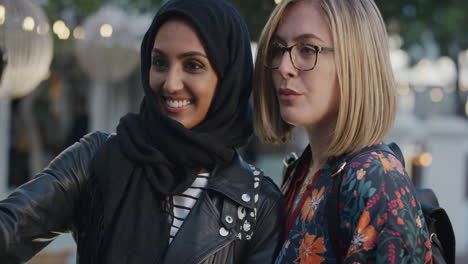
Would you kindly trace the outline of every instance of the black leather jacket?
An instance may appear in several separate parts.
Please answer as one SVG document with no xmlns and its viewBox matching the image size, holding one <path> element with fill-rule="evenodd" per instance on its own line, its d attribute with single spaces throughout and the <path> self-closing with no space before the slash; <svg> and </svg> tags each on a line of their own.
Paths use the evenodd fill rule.
<svg viewBox="0 0 468 264">
<path fill-rule="evenodd" d="M 215 170 L 211 173 L 226 173 L 235 176 L 229 177 L 210 177 L 207 188 L 208 195 L 202 196 L 181 228 L 166 252 L 164 263 L 176 264 L 189 263 L 218 264 L 272 263 L 279 249 L 283 226 L 284 205 L 282 196 L 272 181 L 265 177 L 261 180 L 258 203 L 254 203 L 253 199 L 246 203 L 242 197 L 246 194 L 253 194 L 252 178 L 254 169 L 238 157 L 226 168 Z M 59 155 L 39 174 L 31 181 L 21 186 L 5 200 L 0 203 L 0 263 L 24 263 L 61 233 L 72 232 L 80 249 L 80 231 L 76 220 L 79 213 L 77 209 L 81 193 L 89 176 L 88 169 L 95 153 L 110 135 L 100 132 L 95 132 L 85 137 Z M 257 208 L 257 216 L 252 240 L 236 240 L 236 231 L 231 227 L 235 224 L 237 211 L 238 205 Z M 230 230 L 228 234 L 219 230 Z"/>
</svg>

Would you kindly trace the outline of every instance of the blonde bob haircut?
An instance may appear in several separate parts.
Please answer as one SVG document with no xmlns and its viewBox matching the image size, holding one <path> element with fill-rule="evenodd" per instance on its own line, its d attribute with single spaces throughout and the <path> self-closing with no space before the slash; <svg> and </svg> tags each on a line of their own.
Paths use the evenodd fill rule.
<svg viewBox="0 0 468 264">
<path fill-rule="evenodd" d="M 389 56 L 388 39 L 384 22 L 378 9 L 373 0 L 283 0 L 273 11 L 262 33 L 259 41 L 254 76 L 253 96 L 255 108 L 254 120 L 256 133 L 262 141 L 269 143 L 284 143 L 290 140 L 293 126 L 282 120 L 277 97 L 272 80 L 272 71 L 264 66 L 267 60 L 268 48 L 285 11 L 290 5 L 300 1 L 314 1 L 323 10 L 324 18 L 328 20 L 334 43 L 334 57 L 336 65 L 341 98 L 335 131 L 331 137 L 328 145 L 324 152 L 322 157 L 336 156 L 346 153 L 356 151 L 364 147 L 381 142 L 393 125 L 396 109 L 396 90 Z"/>
</svg>

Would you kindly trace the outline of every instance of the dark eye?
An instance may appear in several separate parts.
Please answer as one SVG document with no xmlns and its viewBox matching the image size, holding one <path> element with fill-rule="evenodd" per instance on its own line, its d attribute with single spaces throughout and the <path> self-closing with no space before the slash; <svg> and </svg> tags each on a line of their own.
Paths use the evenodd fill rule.
<svg viewBox="0 0 468 264">
<path fill-rule="evenodd" d="M 195 60 L 189 60 L 185 62 L 184 65 L 185 70 L 189 71 L 190 72 L 196 72 L 205 68 L 205 66 L 201 63 Z"/>
<path fill-rule="evenodd" d="M 152 67 L 157 71 L 164 71 L 168 69 L 169 65 L 169 64 L 166 58 L 157 55 L 157 56 L 152 57 Z"/>
<path fill-rule="evenodd" d="M 308 57 L 315 56 L 317 52 L 317 50 L 316 48 L 312 46 L 307 44 L 302 44 L 304 45 L 298 45 L 298 50 L 301 57 Z"/>
</svg>

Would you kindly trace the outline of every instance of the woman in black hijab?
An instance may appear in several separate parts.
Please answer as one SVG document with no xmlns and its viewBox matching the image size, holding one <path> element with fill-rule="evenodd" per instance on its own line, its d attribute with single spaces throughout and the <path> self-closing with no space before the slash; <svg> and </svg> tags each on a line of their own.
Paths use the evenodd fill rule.
<svg viewBox="0 0 468 264">
<path fill-rule="evenodd" d="M 32 181 L 21 187 L 0 204 L 0 263 L 19 263 L 30 258 L 56 236 L 57 232 L 73 232 L 78 248 L 78 263 L 271 263 L 276 255 L 282 224 L 282 198 L 275 185 L 258 170 L 241 159 L 235 150 L 246 143 L 252 132 L 251 111 L 248 101 L 251 90 L 252 59 L 247 28 L 237 11 L 223 0 L 171 0 L 161 7 L 144 38 L 141 49 L 142 81 L 145 94 L 139 114 L 128 114 L 121 119 L 116 136 L 98 132 L 90 134 L 58 156 L 49 166 Z"/>
</svg>

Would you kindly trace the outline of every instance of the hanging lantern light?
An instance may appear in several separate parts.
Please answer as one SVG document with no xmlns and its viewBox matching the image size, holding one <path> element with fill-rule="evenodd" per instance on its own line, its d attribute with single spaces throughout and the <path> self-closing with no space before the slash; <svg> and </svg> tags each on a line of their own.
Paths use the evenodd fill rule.
<svg viewBox="0 0 468 264">
<path fill-rule="evenodd" d="M 76 42 L 76 53 L 78 61 L 82 69 L 94 80 L 109 81 L 114 82 L 123 80 L 131 73 L 135 70 L 139 62 L 139 47 L 141 40 L 141 32 L 135 32 L 132 27 L 133 20 L 123 11 L 114 7 L 107 6 L 85 20 L 83 24 L 75 34 Z"/>
<path fill-rule="evenodd" d="M 74 37 L 76 40 L 76 54 L 79 64 L 84 72 L 88 74 L 93 84 L 90 93 L 90 108 L 91 112 L 90 121 L 90 125 L 91 131 L 98 130 L 110 132 L 115 127 L 114 120 L 117 112 L 112 110 L 115 101 L 113 97 L 114 90 L 108 88 L 108 83 L 121 81 L 128 77 L 138 66 L 140 58 L 139 47 L 145 31 L 151 20 L 146 16 L 129 16 L 122 10 L 115 7 L 106 6 L 95 14 L 87 18 L 84 22 L 78 29 L 74 30 Z"/>
<path fill-rule="evenodd" d="M 16 98 L 24 96 L 33 90 L 48 74 L 53 54 L 53 44 L 50 32 L 46 29 L 49 27 L 47 19 L 41 7 L 31 0 L 0 0 L 0 46 L 5 52 L 5 56 L 8 62 L 8 66 L 6 67 L 0 87 L 0 97 L 7 98 Z"/>
</svg>

